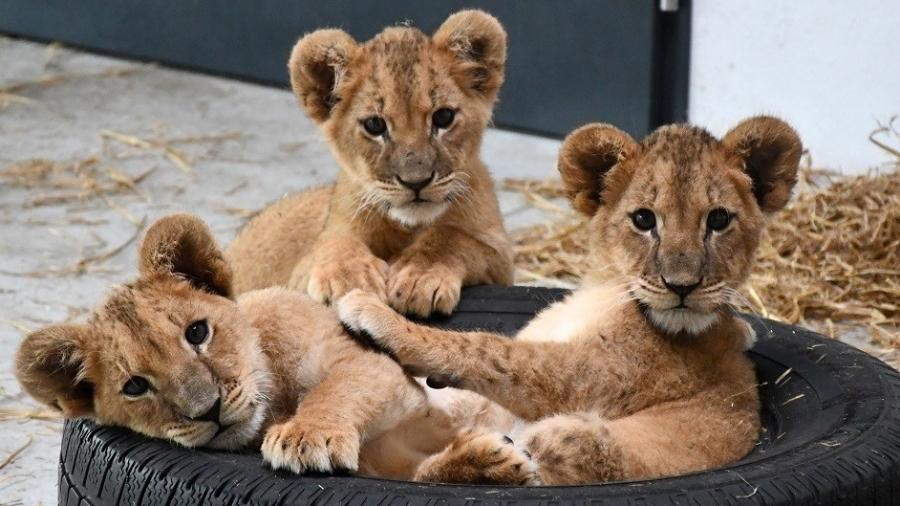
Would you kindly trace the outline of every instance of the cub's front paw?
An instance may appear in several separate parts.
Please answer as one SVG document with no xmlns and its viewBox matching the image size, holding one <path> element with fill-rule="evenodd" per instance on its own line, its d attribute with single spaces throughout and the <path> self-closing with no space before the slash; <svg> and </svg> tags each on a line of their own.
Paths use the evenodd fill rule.
<svg viewBox="0 0 900 506">
<path fill-rule="evenodd" d="M 313 266 L 308 275 L 305 288 L 308 294 L 315 300 L 328 304 L 332 303 L 354 289 L 360 289 L 374 294 L 382 299 L 386 298 L 387 273 L 389 269 L 387 263 L 376 257 L 370 255 L 366 257 L 350 258 L 339 258 L 323 262 Z"/>
<path fill-rule="evenodd" d="M 350 329 L 357 332 L 365 332 L 377 341 L 385 333 L 385 329 L 392 319 L 398 317 L 397 313 L 375 295 L 361 290 L 354 290 L 338 300 L 335 306 L 336 311 L 341 322 Z"/>
<path fill-rule="evenodd" d="M 415 474 L 414 481 L 450 483 L 463 483 L 493 485 L 507 485 L 536 486 L 541 484 L 536 464 L 532 460 L 527 452 L 515 446 L 511 439 L 499 433 L 479 430 L 469 430 L 460 434 L 457 439 L 441 452 L 428 458 L 420 465 Z"/>
<path fill-rule="evenodd" d="M 275 469 L 289 469 L 298 474 L 307 471 L 330 472 L 342 470 L 349 471 L 357 471 L 360 446 L 360 437 L 357 431 L 351 428 L 345 429 L 331 426 L 327 427 L 308 424 L 298 420 L 272 426 L 267 432 L 261 448 L 263 458 Z"/>
<path fill-rule="evenodd" d="M 435 313 L 450 314 L 459 302 L 462 279 L 453 269 L 441 264 L 426 265 L 418 262 L 396 264 L 390 268 L 387 290 L 389 304 L 400 313 L 414 315 L 425 318 Z"/>
</svg>

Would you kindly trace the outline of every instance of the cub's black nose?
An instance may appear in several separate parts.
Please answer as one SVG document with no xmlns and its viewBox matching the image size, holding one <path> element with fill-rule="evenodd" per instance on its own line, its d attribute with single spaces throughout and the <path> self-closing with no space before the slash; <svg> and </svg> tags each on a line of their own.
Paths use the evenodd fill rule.
<svg viewBox="0 0 900 506">
<path fill-rule="evenodd" d="M 397 175 L 397 181 L 404 186 L 412 190 L 417 193 L 431 183 L 434 177 L 434 171 L 427 178 L 421 179 L 415 179 L 405 180 Z"/>
<path fill-rule="evenodd" d="M 689 285 L 671 284 L 663 279 L 663 282 L 668 289 L 674 293 L 678 295 L 683 299 L 685 297 L 689 294 L 701 284 L 699 282 Z"/>
<path fill-rule="evenodd" d="M 197 421 L 205 421 L 219 424 L 221 405 L 221 398 L 218 398 L 209 410 L 205 413 L 197 417 L 193 417 L 192 420 Z"/>
</svg>

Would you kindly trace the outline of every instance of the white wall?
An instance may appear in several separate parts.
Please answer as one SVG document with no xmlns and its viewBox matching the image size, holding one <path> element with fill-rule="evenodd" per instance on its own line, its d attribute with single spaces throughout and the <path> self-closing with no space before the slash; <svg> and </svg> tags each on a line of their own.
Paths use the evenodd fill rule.
<svg viewBox="0 0 900 506">
<path fill-rule="evenodd" d="M 788 121 L 798 130 L 816 165 L 855 174 L 889 160 L 888 155 L 870 143 L 867 136 L 877 127 L 877 121 L 887 122 L 892 115 L 900 114 L 900 0 L 694 0 L 693 7 L 689 118 L 693 122 L 707 127 L 719 136 L 744 116 L 762 113 L 774 114 Z"/>
</svg>

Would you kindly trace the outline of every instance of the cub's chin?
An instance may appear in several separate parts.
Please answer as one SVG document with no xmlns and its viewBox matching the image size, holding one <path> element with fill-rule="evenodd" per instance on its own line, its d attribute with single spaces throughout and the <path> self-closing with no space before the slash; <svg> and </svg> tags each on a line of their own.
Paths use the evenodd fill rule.
<svg viewBox="0 0 900 506">
<path fill-rule="evenodd" d="M 703 312 L 689 308 L 683 307 L 660 310 L 649 308 L 648 313 L 650 319 L 656 327 L 668 334 L 672 334 L 685 333 L 691 335 L 695 335 L 699 334 L 713 326 L 719 320 L 720 316 L 718 311 Z"/>
<path fill-rule="evenodd" d="M 264 421 L 266 408 L 262 403 L 257 403 L 253 412 L 249 418 L 229 426 L 215 435 L 212 439 L 202 446 L 206 448 L 231 451 L 244 449 L 261 436 L 260 432 Z"/>
<path fill-rule="evenodd" d="M 391 206 L 388 211 L 389 217 L 404 226 L 409 227 L 423 225 L 428 225 L 434 222 L 444 214 L 450 206 L 446 201 L 435 202 L 427 201 L 414 201 L 404 204 Z"/>
</svg>

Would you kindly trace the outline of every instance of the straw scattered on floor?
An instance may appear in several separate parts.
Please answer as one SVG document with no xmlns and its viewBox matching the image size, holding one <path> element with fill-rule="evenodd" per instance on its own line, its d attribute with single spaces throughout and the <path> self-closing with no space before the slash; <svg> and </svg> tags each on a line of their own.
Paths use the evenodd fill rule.
<svg viewBox="0 0 900 506">
<path fill-rule="evenodd" d="M 122 160 L 150 155 L 162 157 L 186 175 L 193 178 L 193 163 L 186 154 L 174 146 L 184 144 L 213 144 L 239 138 L 240 132 L 230 132 L 175 138 L 145 138 L 113 130 L 101 130 L 99 134 L 100 148 L 96 153 L 76 159 L 60 161 L 43 159 L 27 159 L 0 169 L 0 184 L 32 190 L 33 197 L 25 203 L 25 207 L 34 207 L 69 204 L 97 198 L 104 199 L 116 194 L 133 193 L 148 201 L 151 197 L 139 189 L 139 184 L 156 170 L 154 166 L 137 174 L 129 174 L 119 167 Z"/>
<path fill-rule="evenodd" d="M 0 463 L 0 470 L 1 470 L 16 460 L 21 453 L 33 442 L 33 438 L 29 436 L 28 437 L 25 442 L 4 458 Z"/>
<path fill-rule="evenodd" d="M 755 269 L 744 291 L 753 312 L 771 318 L 793 323 L 801 323 L 834 336 L 844 324 L 867 327 L 875 343 L 889 348 L 900 349 L 900 153 L 890 146 L 888 137 L 900 138 L 891 123 L 872 135 L 886 152 L 897 157 L 893 165 L 863 176 L 843 177 L 829 172 L 804 169 L 793 202 L 771 220 L 761 245 Z M 559 286 L 575 286 L 587 269 L 584 219 L 553 200 L 564 196 L 560 181 L 508 180 L 503 183 L 504 189 L 521 192 L 531 205 L 560 214 L 551 222 L 512 231 L 516 255 L 518 281 L 532 281 Z"/>
<path fill-rule="evenodd" d="M 75 159 L 61 161 L 44 159 L 28 159 L 0 168 L 0 186 L 27 190 L 22 207 L 29 208 L 90 203 L 97 202 L 123 217 L 134 226 L 133 232 L 115 247 L 98 252 L 78 252 L 76 260 L 67 265 L 46 267 L 26 272 L 1 271 L 5 274 L 29 277 L 50 277 L 77 275 L 105 270 L 103 263 L 134 243 L 146 224 L 146 217 L 137 216 L 116 200 L 121 196 L 132 196 L 148 202 L 152 200 L 150 194 L 141 188 L 141 183 L 157 170 L 156 164 L 140 169 L 123 169 L 121 161 L 132 158 L 162 158 L 190 178 L 194 177 L 192 161 L 175 145 L 194 144 L 213 145 L 240 137 L 240 132 L 228 132 L 169 138 L 155 137 L 141 137 L 112 130 L 101 130 L 98 135 L 100 147 L 95 153 Z M 67 217 L 68 224 L 83 224 L 94 225 L 102 222 L 92 222 L 76 215 Z"/>
<path fill-rule="evenodd" d="M 33 409 L 23 408 L 0 408 L 0 422 L 19 420 L 61 421 L 62 417 L 59 412 L 48 409 L 37 408 Z"/>
<path fill-rule="evenodd" d="M 33 106 L 38 104 L 39 100 L 24 95 L 24 93 L 56 86 L 70 81 L 77 80 L 120 77 L 129 75 L 147 68 L 153 65 L 138 65 L 133 66 L 114 68 L 91 73 L 51 73 L 32 80 L 18 82 L 0 86 L 0 109 L 12 105 L 20 105 Z M 54 67 L 53 63 L 54 55 L 49 53 L 47 63 L 48 68 Z"/>
<path fill-rule="evenodd" d="M 16 163 L 0 170 L 0 182 L 11 187 L 17 187 L 30 190 L 31 198 L 24 203 L 25 207 L 35 207 L 68 204 L 116 194 L 129 193 L 142 194 L 138 188 L 138 184 L 153 172 L 153 168 L 136 175 L 130 175 L 109 165 L 105 164 L 99 156 L 91 156 L 82 159 L 61 162 L 43 159 L 31 159 Z"/>
</svg>

